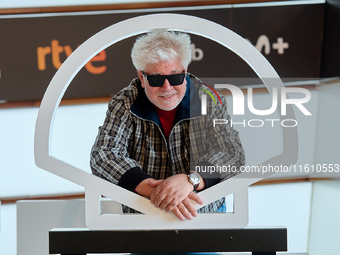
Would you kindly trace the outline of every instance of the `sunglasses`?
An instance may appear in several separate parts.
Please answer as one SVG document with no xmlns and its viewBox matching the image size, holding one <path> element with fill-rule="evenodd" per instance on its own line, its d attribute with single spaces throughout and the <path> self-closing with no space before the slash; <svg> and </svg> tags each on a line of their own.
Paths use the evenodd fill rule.
<svg viewBox="0 0 340 255">
<path fill-rule="evenodd" d="M 148 81 L 150 86 L 153 87 L 160 87 L 164 85 L 165 80 L 168 80 L 171 86 L 177 86 L 183 84 L 185 76 L 185 71 L 182 71 L 184 72 L 179 74 L 165 75 L 146 75 L 144 71 L 141 72 Z"/>
</svg>

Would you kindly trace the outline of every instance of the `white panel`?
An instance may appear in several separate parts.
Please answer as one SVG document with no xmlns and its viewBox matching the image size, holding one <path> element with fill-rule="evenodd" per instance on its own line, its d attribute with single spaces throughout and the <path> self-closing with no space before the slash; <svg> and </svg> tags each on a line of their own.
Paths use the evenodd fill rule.
<svg viewBox="0 0 340 255">
<path fill-rule="evenodd" d="M 311 223 L 309 250 L 310 255 L 328 255 L 339 254 L 340 248 L 339 236 L 340 230 L 340 222 L 339 218 L 340 206 L 340 181 L 320 181 L 314 183 L 313 199 Z"/>
<path fill-rule="evenodd" d="M 16 215 L 15 208 L 16 208 L 14 204 L 5 204 L 7 205 L 2 204 L 1 207 L 1 222 L 0 243 L 0 254 L 3 255 L 16 255 Z"/>
<path fill-rule="evenodd" d="M 85 228 L 85 209 L 84 200 L 32 200 L 30 201 L 18 201 L 17 203 L 17 255 L 48 255 L 48 233 L 51 228 Z M 117 213 L 121 213 L 121 206 L 116 202 L 106 200 L 102 202 L 102 208 L 103 212 Z M 13 255 L 16 253 L 8 253 L 11 247 L 7 244 L 4 244 L 5 250 L 3 253 L 0 245 L 0 254 Z M 8 221 L 10 228 L 15 235 L 15 228 L 13 224 L 16 220 L 10 220 Z M 9 236 L 11 242 L 15 241 L 15 236 Z M 12 205 L 13 210 L 16 205 Z M 4 241 L 10 241 L 5 239 Z"/>
<path fill-rule="evenodd" d="M 339 79 L 337 84 L 321 86 L 319 90 L 320 96 L 320 100 L 319 115 L 318 124 L 317 143 L 315 147 L 316 153 L 316 163 L 320 166 L 325 166 L 329 170 L 325 173 L 315 173 L 314 176 L 317 177 L 321 176 L 324 177 L 335 177 L 340 178 L 340 172 L 339 168 L 340 162 L 340 137 L 339 133 L 340 127 L 340 115 L 339 111 L 340 107 L 340 84 Z M 338 168 L 336 173 L 331 173 L 331 168 L 329 164 L 337 164 Z"/>
<path fill-rule="evenodd" d="M 309 227 L 311 203 L 312 189 L 312 183 L 307 182 L 304 183 L 280 184 L 272 185 L 253 186 L 249 188 L 249 226 L 269 226 L 273 227 L 278 226 L 283 226 L 287 228 L 288 232 L 288 252 L 308 252 Z M 331 253 L 323 253 L 326 254 L 333 254 Z"/>
<path fill-rule="evenodd" d="M 49 254 L 48 249 L 48 231 L 56 226 L 65 227 L 85 227 L 84 206 L 84 201 L 79 200 L 67 201 L 46 201 L 21 201 L 17 202 L 17 255 L 45 255 Z"/>
</svg>

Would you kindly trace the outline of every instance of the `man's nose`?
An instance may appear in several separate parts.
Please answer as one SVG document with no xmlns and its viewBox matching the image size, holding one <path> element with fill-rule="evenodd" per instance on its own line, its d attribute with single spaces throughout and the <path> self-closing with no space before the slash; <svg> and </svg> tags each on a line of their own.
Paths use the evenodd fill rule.
<svg viewBox="0 0 340 255">
<path fill-rule="evenodd" d="M 169 91 L 173 89 L 173 88 L 167 79 L 165 79 L 165 80 L 161 88 L 161 89 L 165 91 Z"/>
</svg>

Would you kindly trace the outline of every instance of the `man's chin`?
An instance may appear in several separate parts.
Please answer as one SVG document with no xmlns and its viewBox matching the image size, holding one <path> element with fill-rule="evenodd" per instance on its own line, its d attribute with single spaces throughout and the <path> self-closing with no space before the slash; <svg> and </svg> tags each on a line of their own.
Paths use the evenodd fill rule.
<svg viewBox="0 0 340 255">
<path fill-rule="evenodd" d="M 170 111 L 174 109 L 178 106 L 178 103 L 167 104 L 161 103 L 163 104 L 158 104 L 157 107 L 165 111 Z"/>
</svg>

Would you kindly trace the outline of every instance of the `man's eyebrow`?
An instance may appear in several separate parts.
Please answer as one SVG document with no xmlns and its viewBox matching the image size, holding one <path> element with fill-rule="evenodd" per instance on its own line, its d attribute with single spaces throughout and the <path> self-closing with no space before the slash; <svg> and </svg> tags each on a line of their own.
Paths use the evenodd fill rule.
<svg viewBox="0 0 340 255">
<path fill-rule="evenodd" d="M 173 71 L 170 73 L 177 74 L 181 72 L 182 71 L 176 70 L 174 71 Z"/>
<path fill-rule="evenodd" d="M 174 70 L 170 72 L 172 73 L 170 74 L 177 74 L 181 73 L 181 71 L 175 70 Z M 161 73 L 153 73 L 150 75 L 161 75 Z"/>
</svg>

